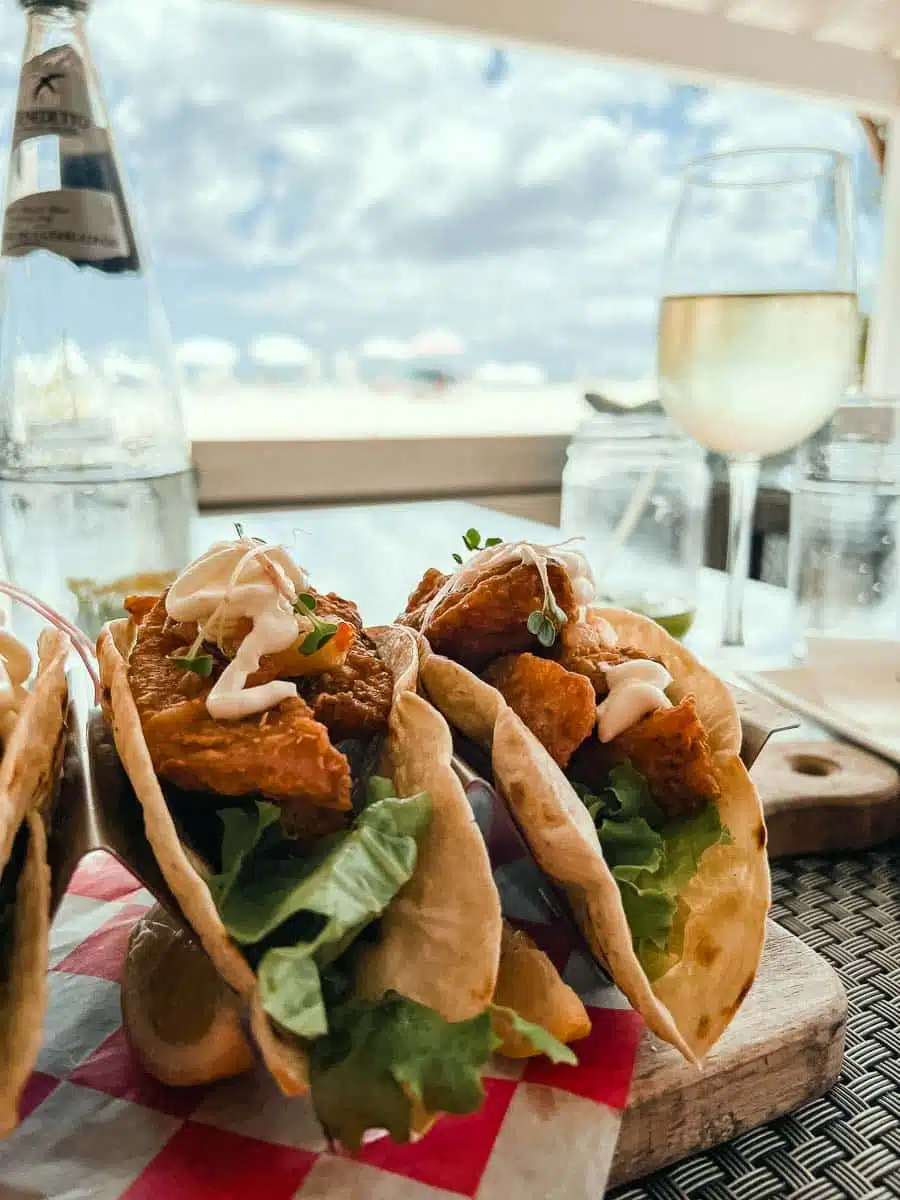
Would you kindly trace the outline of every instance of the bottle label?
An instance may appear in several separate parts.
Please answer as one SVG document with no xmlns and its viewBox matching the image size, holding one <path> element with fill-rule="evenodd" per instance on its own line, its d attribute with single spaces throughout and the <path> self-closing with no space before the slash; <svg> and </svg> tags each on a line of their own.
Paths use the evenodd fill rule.
<svg viewBox="0 0 900 1200">
<path fill-rule="evenodd" d="M 94 124 L 83 62 L 72 46 L 61 46 L 49 50 L 31 59 L 23 65 L 20 78 L 13 135 L 14 145 L 25 139 L 45 135 L 71 135 L 85 132 Z"/>
<path fill-rule="evenodd" d="M 113 155 L 108 130 L 94 126 L 83 134 L 61 137 L 59 141 L 60 182 L 62 188 L 75 188 L 92 189 L 110 193 L 117 205 L 128 249 L 125 256 L 104 259 L 103 269 L 111 272 L 139 271 L 140 265 L 134 234 L 118 168 Z"/>
<path fill-rule="evenodd" d="M 115 195 L 103 191 L 70 188 L 31 194 L 11 203 L 6 210 L 3 233 L 2 252 L 3 256 L 23 256 L 33 250 L 45 249 L 79 263 L 94 263 L 109 259 L 122 259 L 130 254 L 130 244 Z"/>
</svg>

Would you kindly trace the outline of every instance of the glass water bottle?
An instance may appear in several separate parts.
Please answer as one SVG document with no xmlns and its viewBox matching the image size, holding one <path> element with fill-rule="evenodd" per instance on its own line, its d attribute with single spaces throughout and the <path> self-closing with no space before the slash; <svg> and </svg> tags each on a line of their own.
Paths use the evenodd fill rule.
<svg viewBox="0 0 900 1200">
<path fill-rule="evenodd" d="M 190 466 L 183 420 L 180 382 L 167 322 L 152 279 L 145 246 L 137 230 L 85 31 L 86 0 L 20 0 L 28 21 L 11 140 L 0 257 L 0 477 L 7 479 L 80 480 L 120 480 L 153 477 L 184 471 Z"/>
</svg>

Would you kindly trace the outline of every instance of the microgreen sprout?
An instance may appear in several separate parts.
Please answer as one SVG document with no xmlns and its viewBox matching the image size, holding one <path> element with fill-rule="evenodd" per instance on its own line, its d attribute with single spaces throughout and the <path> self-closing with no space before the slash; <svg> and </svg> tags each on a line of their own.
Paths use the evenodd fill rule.
<svg viewBox="0 0 900 1200">
<path fill-rule="evenodd" d="M 329 621 L 324 621 L 315 616 L 317 601 L 316 597 L 307 593 L 298 593 L 293 606 L 295 611 L 300 615 L 308 618 L 313 623 L 313 628 L 300 645 L 300 652 L 305 655 L 312 655 L 328 642 L 336 633 L 339 625 Z"/>
<path fill-rule="evenodd" d="M 492 537 L 485 540 L 482 545 L 480 532 L 474 528 L 469 528 L 462 536 L 465 545 L 468 550 L 473 552 L 494 547 L 502 543 L 502 539 L 497 537 Z M 462 565 L 463 561 L 462 556 L 457 553 L 453 553 L 452 557 L 457 564 Z"/>
<path fill-rule="evenodd" d="M 213 657 L 208 654 L 189 654 L 172 657 L 172 661 L 178 666 L 193 673 L 202 678 L 207 678 L 211 674 L 213 666 Z"/>
<path fill-rule="evenodd" d="M 546 648 L 552 647 L 555 642 L 559 629 L 568 620 L 565 613 L 559 606 L 550 592 L 542 609 L 537 609 L 531 612 L 527 620 L 527 630 L 537 638 L 540 644 Z"/>
<path fill-rule="evenodd" d="M 244 540 L 245 536 L 243 524 L 234 521 L 233 526 L 239 540 Z M 259 545 L 264 545 L 265 543 L 264 539 L 252 536 L 250 536 L 249 540 Z"/>
</svg>

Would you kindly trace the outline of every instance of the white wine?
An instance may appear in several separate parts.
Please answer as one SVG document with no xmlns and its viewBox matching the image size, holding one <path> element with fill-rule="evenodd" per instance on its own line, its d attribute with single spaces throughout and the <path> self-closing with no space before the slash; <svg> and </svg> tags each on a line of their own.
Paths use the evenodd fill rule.
<svg viewBox="0 0 900 1200">
<path fill-rule="evenodd" d="M 659 371 L 662 404 L 675 422 L 704 447 L 723 454 L 762 456 L 781 453 L 802 442 L 830 418 L 854 378 L 858 349 L 859 319 L 854 292 L 790 292 L 766 294 L 683 295 L 667 297 L 662 302 L 659 337 Z"/>
</svg>

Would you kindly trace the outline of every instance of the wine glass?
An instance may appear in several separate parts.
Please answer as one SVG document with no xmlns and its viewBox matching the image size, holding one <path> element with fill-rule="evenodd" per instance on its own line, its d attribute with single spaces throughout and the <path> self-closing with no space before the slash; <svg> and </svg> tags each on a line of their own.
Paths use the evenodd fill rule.
<svg viewBox="0 0 900 1200">
<path fill-rule="evenodd" d="M 731 647 L 744 645 L 742 618 L 761 456 L 787 452 L 824 425 L 840 404 L 856 373 L 859 334 L 852 187 L 848 158 L 831 150 L 789 148 L 744 150 L 707 156 L 687 166 L 667 244 L 658 338 L 660 400 L 673 421 L 703 446 L 727 458 L 730 499 L 727 564 L 728 576 L 723 644 Z"/>
</svg>

